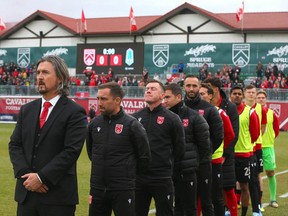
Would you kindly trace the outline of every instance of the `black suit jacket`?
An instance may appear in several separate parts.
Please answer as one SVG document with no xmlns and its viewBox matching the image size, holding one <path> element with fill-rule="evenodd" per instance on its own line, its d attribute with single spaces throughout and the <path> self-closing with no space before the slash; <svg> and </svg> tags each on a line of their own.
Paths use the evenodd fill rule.
<svg viewBox="0 0 288 216">
<path fill-rule="evenodd" d="M 24 174 L 31 172 L 37 172 L 43 182 L 48 186 L 49 190 L 46 194 L 39 194 L 40 201 L 47 204 L 72 205 L 78 203 L 77 174 L 76 176 L 76 162 L 81 152 L 84 143 L 86 132 L 86 113 L 84 109 L 69 98 L 62 96 L 58 101 L 52 111 L 42 129 L 39 128 L 39 118 L 41 107 L 41 99 L 37 99 L 22 106 L 19 113 L 17 123 L 9 143 L 9 149 L 10 157 L 14 170 L 14 174 L 17 179 L 15 194 L 15 200 L 20 203 L 24 202 L 28 192 L 23 185 L 24 180 L 20 178 Z"/>
</svg>

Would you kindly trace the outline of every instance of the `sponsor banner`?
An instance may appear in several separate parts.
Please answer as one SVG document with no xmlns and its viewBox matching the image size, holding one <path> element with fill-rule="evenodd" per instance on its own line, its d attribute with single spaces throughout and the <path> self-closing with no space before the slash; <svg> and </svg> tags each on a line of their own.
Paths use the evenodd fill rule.
<svg viewBox="0 0 288 216">
<path fill-rule="evenodd" d="M 16 117 L 21 107 L 21 106 L 38 98 L 40 97 L 0 97 L 0 121 L 16 121 Z M 145 107 L 146 105 L 143 99 L 137 98 L 126 98 L 122 101 L 121 105 L 127 113 L 131 114 Z M 83 106 L 87 113 L 88 113 L 90 107 L 92 107 L 96 110 L 96 114 L 99 114 L 98 105 L 98 101 L 95 99 L 91 98 L 87 98 L 81 99 L 74 97 L 73 100 L 80 105 Z"/>
<path fill-rule="evenodd" d="M 23 105 L 40 97 L 0 97 L 0 121 L 17 121 L 17 115 L 22 105 Z M 275 111 L 275 112 L 279 117 L 280 129 L 287 131 L 288 129 L 288 102 L 282 102 L 272 101 L 267 103 L 267 106 Z M 142 98 L 126 98 L 122 101 L 121 105 L 127 113 L 131 114 L 147 106 Z M 92 98 L 78 99 L 80 98 L 72 98 L 75 102 L 84 107 L 87 113 L 88 113 L 90 107 L 92 107 L 96 110 L 96 114 L 99 114 L 98 105 L 98 101 Z M 161 117 L 159 121 L 161 124 Z M 185 126 L 185 122 L 184 123 Z"/>
</svg>

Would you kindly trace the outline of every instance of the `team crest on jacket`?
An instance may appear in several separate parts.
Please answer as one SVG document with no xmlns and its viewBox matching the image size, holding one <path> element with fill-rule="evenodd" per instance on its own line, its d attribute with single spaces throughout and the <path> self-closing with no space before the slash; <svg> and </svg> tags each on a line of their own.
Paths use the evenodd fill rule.
<svg viewBox="0 0 288 216">
<path fill-rule="evenodd" d="M 199 114 L 203 116 L 204 114 L 204 110 L 200 109 L 198 110 Z"/>
<path fill-rule="evenodd" d="M 123 125 L 121 124 L 116 124 L 115 128 L 115 132 L 116 134 L 120 134 L 121 133 L 123 129 Z"/>
<path fill-rule="evenodd" d="M 158 116 L 157 121 L 158 124 L 160 125 L 164 123 L 165 118 L 161 116 Z"/>
<path fill-rule="evenodd" d="M 189 119 L 183 119 L 182 122 L 184 127 L 188 127 L 189 123 Z"/>
</svg>

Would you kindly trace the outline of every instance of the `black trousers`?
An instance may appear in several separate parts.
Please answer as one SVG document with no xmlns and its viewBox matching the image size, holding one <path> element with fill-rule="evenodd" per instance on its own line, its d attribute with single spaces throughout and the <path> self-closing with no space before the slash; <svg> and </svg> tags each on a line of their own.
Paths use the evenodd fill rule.
<svg viewBox="0 0 288 216">
<path fill-rule="evenodd" d="M 39 197 L 41 194 L 33 192 L 29 192 L 26 199 L 22 205 L 18 203 L 17 210 L 17 216 L 64 216 L 62 215 L 69 216 L 73 216 L 75 215 L 76 205 L 49 205 L 41 203 Z"/>
<path fill-rule="evenodd" d="M 197 216 L 197 178 L 196 173 L 191 173 L 193 174 L 189 174 L 189 179 L 180 179 L 174 180 L 175 198 L 174 216 Z"/>
<path fill-rule="evenodd" d="M 253 212 L 259 212 L 260 204 L 260 193 L 259 195 L 260 189 L 260 185 L 258 177 L 259 171 L 258 173 L 259 168 L 257 167 L 258 163 L 257 162 L 257 158 L 255 154 L 250 158 L 251 160 L 251 165 L 250 169 L 251 173 L 251 180 L 249 183 L 249 189 Z"/>
<path fill-rule="evenodd" d="M 197 173 L 197 183 L 198 181 L 197 188 L 197 192 L 201 202 L 202 210 L 202 215 L 205 216 L 214 216 L 214 211 L 212 203 L 212 172 L 211 163 L 207 163 L 205 164 L 201 164 Z"/>
<path fill-rule="evenodd" d="M 134 190 L 112 191 L 106 191 L 94 189 L 90 188 L 90 199 L 89 212 L 89 216 L 111 216 L 113 210 L 115 216 L 135 216 L 135 194 Z"/>
<path fill-rule="evenodd" d="M 212 162 L 212 201 L 215 215 L 219 215 L 222 216 L 225 214 L 224 205 L 223 190 L 222 171 L 222 164 L 213 164 Z"/>
<path fill-rule="evenodd" d="M 159 216 L 173 216 L 173 210 L 174 190 L 173 183 L 171 178 L 167 178 L 163 179 L 158 179 L 154 181 L 145 182 L 141 181 L 141 183 L 137 181 L 136 184 L 136 189 L 135 193 L 136 201 L 136 215 L 139 216 L 147 216 L 148 214 L 150 205 L 152 198 L 154 198 L 156 209 L 156 215 Z"/>
</svg>

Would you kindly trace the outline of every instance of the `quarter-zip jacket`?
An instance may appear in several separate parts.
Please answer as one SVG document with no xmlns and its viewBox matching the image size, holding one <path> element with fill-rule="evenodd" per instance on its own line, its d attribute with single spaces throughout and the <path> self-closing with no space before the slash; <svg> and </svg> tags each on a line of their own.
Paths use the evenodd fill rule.
<svg viewBox="0 0 288 216">
<path fill-rule="evenodd" d="M 198 170 L 199 164 L 211 164 L 210 136 L 209 138 L 209 127 L 205 119 L 196 111 L 188 107 L 181 101 L 181 102 L 177 104 L 173 107 L 170 110 L 178 115 L 182 121 L 184 127 L 185 133 L 185 153 L 184 157 L 179 164 L 176 164 L 174 171 L 174 178 L 181 178 L 179 177 L 185 178 L 196 172 Z"/>
<path fill-rule="evenodd" d="M 121 107 L 121 112 L 110 118 L 108 116 L 100 115 L 94 118 L 88 127 L 88 133 L 86 143 L 88 155 L 92 163 L 90 185 L 91 183 L 91 188 L 107 191 L 116 190 L 124 190 L 135 189 L 135 184 L 136 172 L 141 172 L 146 169 L 149 164 L 151 155 L 146 132 L 142 125 L 134 118 L 124 112 Z"/>
<path fill-rule="evenodd" d="M 137 112 L 132 115 L 143 125 L 147 132 L 148 137 L 150 146 L 152 159 L 150 165 L 146 171 L 141 173 L 137 177 L 137 179 L 142 180 L 148 179 L 149 180 L 165 178 L 171 178 L 174 162 L 178 162 L 181 161 L 184 155 L 185 147 L 185 140 L 184 129 L 180 119 L 176 114 L 159 105 L 151 111 L 148 107 L 144 108 Z"/>
</svg>

